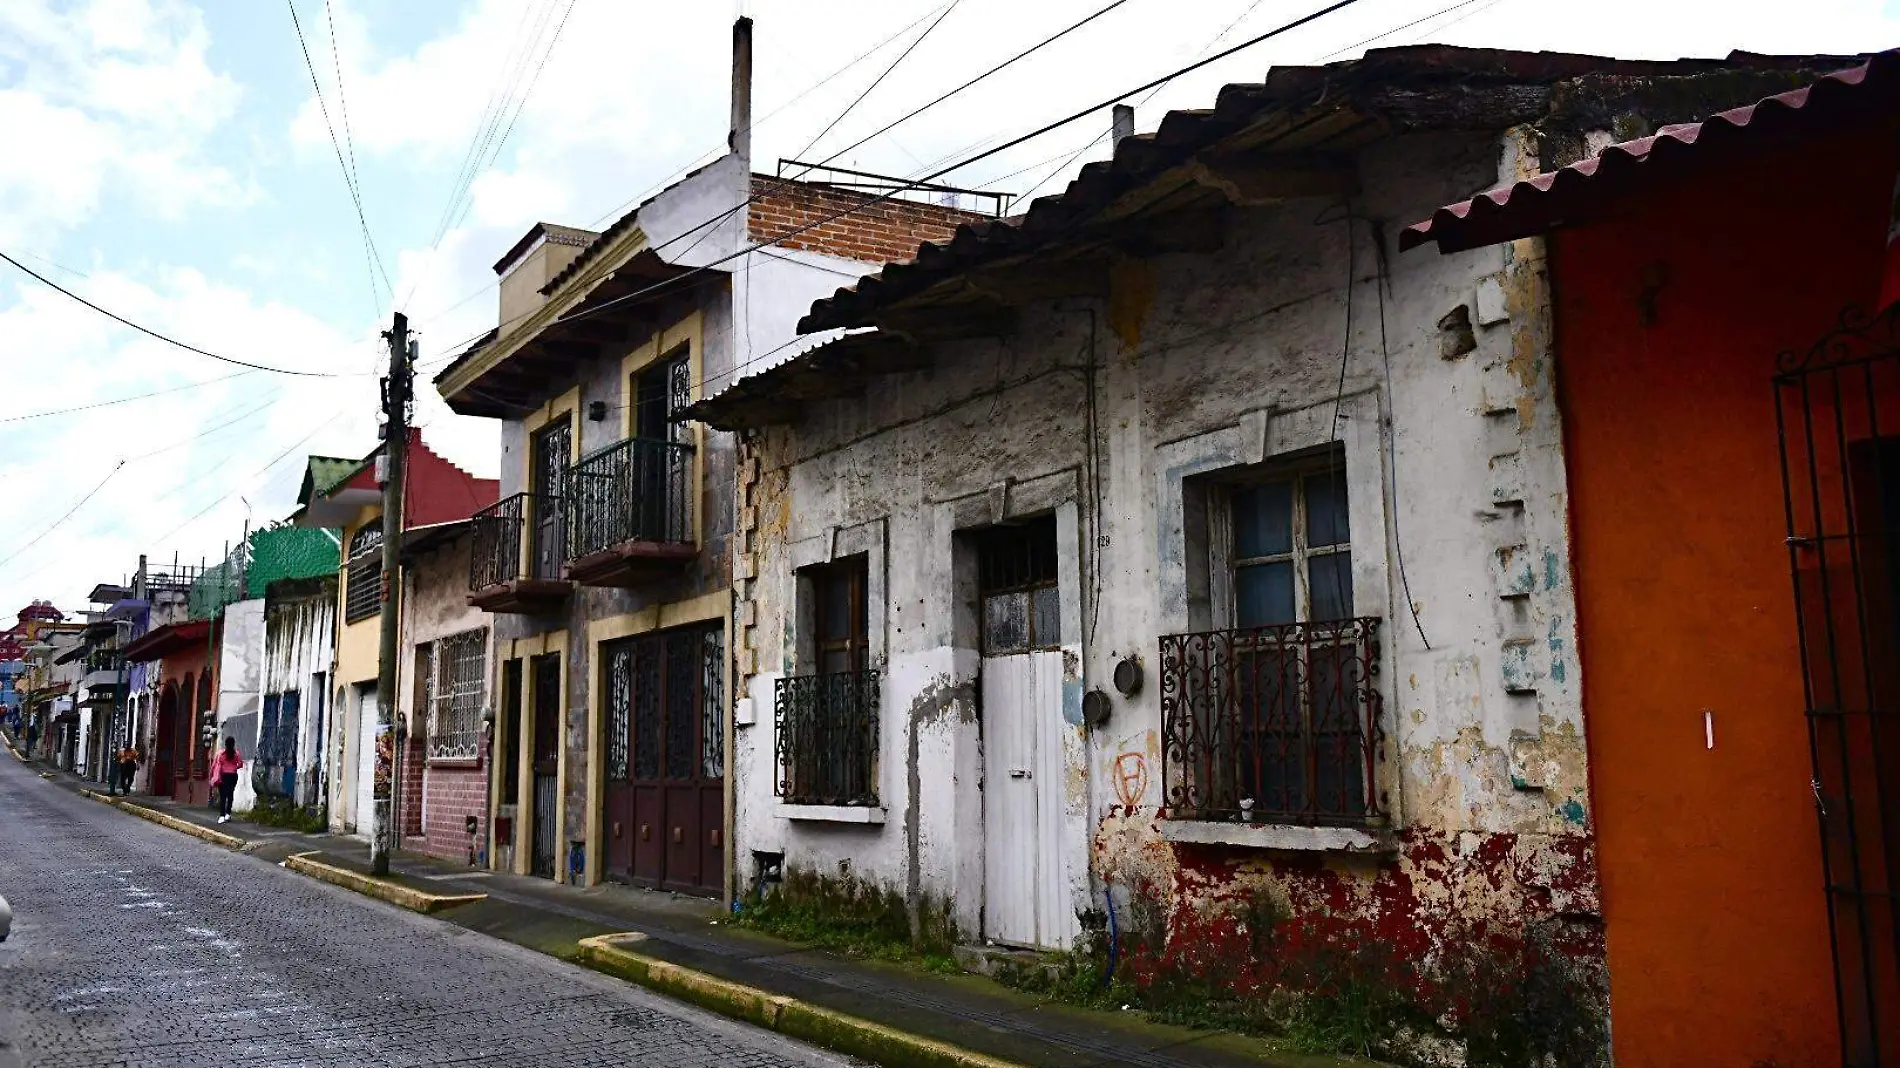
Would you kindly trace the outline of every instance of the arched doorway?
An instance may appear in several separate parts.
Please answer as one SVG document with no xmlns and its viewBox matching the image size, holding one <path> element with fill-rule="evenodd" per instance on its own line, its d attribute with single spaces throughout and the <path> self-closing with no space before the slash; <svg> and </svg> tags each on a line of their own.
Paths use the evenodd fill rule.
<svg viewBox="0 0 1900 1068">
<path fill-rule="evenodd" d="M 151 771 L 148 780 L 149 791 L 156 795 L 171 793 L 177 765 L 175 748 L 179 729 L 179 697 L 176 683 L 166 683 L 159 698 Z"/>
</svg>

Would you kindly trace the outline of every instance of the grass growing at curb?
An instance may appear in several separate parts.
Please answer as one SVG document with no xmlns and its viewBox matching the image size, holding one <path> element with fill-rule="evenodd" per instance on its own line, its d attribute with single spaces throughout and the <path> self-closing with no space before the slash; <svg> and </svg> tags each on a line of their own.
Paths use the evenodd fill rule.
<svg viewBox="0 0 1900 1068">
<path fill-rule="evenodd" d="M 294 830 L 305 833 L 322 833 L 328 829 L 327 814 L 323 808 L 310 809 L 299 806 L 289 799 L 273 797 L 260 797 L 252 809 L 242 814 L 242 818 L 257 825 Z"/>
</svg>

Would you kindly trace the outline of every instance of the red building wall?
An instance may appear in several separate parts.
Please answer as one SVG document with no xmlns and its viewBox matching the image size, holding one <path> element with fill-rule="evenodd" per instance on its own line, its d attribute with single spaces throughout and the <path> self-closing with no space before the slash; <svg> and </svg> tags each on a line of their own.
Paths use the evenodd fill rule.
<svg viewBox="0 0 1900 1068">
<path fill-rule="evenodd" d="M 1610 220 L 1561 231 L 1551 238 L 1559 381 L 1570 482 L 1584 700 L 1611 986 L 1615 1063 L 1619 1066 L 1781 1067 L 1839 1064 L 1835 998 L 1785 523 L 1772 376 L 1780 349 L 1805 350 L 1835 323 L 1843 305 L 1873 299 L 1897 161 L 1894 129 L 1777 150 L 1623 202 Z M 1642 321 L 1646 277 L 1653 292 L 1654 321 Z M 1712 713 L 1715 747 L 1706 743 L 1704 711 Z"/>
</svg>

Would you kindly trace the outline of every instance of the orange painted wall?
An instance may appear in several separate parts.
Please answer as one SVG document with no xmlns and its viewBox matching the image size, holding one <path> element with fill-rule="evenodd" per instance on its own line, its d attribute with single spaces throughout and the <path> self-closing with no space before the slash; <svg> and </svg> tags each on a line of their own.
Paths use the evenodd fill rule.
<svg viewBox="0 0 1900 1068">
<path fill-rule="evenodd" d="M 1723 168 L 1699 181 L 1625 200 L 1612 218 L 1562 231 L 1551 238 L 1559 380 L 1571 498 L 1584 703 L 1611 984 L 1613 1041 L 1617 1066 L 1784 1067 L 1839 1064 L 1834 990 L 1787 551 L 1771 376 L 1779 349 L 1806 347 L 1833 324 L 1843 304 L 1872 300 L 1897 160 L 1892 128 Z M 1638 297 L 1647 264 L 1665 271 L 1652 326 L 1639 322 Z M 1715 748 L 1705 747 L 1703 709 L 1714 710 Z"/>
</svg>

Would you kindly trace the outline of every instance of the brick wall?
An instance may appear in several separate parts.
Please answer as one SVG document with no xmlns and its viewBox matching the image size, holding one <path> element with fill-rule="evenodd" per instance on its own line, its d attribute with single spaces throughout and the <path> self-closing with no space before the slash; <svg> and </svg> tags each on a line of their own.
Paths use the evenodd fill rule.
<svg viewBox="0 0 1900 1068">
<path fill-rule="evenodd" d="M 862 209 L 782 240 L 779 246 L 879 264 L 912 259 L 923 241 L 946 241 L 962 223 L 989 220 L 989 215 L 936 205 L 896 199 L 870 204 L 875 195 L 760 175 L 753 176 L 753 200 L 749 207 L 748 232 L 753 241 L 773 241 L 799 227 L 863 205 Z"/>
<path fill-rule="evenodd" d="M 407 846 L 423 854 L 457 862 L 467 861 L 469 838 L 465 821 L 471 814 L 477 818 L 477 847 L 486 837 L 488 790 L 488 747 L 485 739 L 481 745 L 481 758 L 477 764 L 429 764 L 421 778 L 419 811 L 421 815 L 420 836 Z"/>
</svg>

